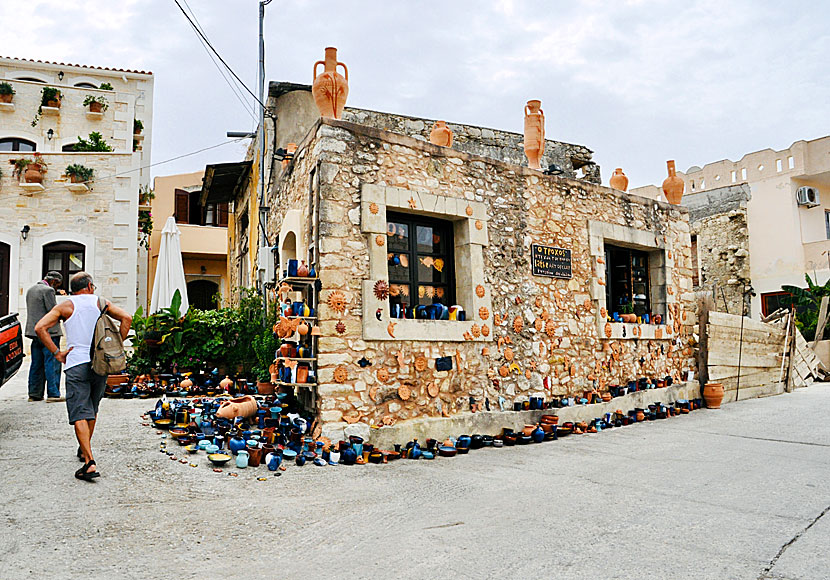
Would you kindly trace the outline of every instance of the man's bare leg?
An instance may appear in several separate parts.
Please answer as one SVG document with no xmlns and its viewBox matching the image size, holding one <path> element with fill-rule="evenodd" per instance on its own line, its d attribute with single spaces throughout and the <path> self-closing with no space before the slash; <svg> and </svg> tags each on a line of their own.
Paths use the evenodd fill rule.
<svg viewBox="0 0 830 580">
<path fill-rule="evenodd" d="M 92 454 L 90 441 L 92 432 L 94 431 L 95 419 L 90 420 L 80 420 L 75 422 L 74 426 L 76 437 L 80 446 L 85 463 L 92 461 L 94 459 Z M 96 466 L 92 465 L 87 470 L 87 472 L 92 472 L 97 471 Z"/>
</svg>

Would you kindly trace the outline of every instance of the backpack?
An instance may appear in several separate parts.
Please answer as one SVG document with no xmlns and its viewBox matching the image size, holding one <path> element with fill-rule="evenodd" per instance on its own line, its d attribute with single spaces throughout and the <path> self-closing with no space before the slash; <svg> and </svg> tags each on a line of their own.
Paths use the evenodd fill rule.
<svg viewBox="0 0 830 580">
<path fill-rule="evenodd" d="M 122 373 L 126 368 L 126 357 L 123 342 L 118 325 L 111 317 L 107 315 L 108 306 L 105 299 L 99 296 L 98 305 L 101 312 L 95 324 L 92 342 L 90 348 L 91 367 L 93 372 L 101 376 Z"/>
</svg>

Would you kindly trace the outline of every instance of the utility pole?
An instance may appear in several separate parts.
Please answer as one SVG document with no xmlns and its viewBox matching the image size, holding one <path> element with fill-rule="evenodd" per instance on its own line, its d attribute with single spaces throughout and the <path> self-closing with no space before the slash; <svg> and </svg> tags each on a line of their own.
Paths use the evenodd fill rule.
<svg viewBox="0 0 830 580">
<path fill-rule="evenodd" d="M 258 139 L 259 157 L 259 181 L 260 189 L 258 206 L 259 214 L 260 243 L 258 245 L 257 267 L 258 271 L 262 271 L 264 261 L 270 257 L 259 255 L 268 244 L 266 234 L 267 217 L 265 171 L 266 155 L 265 124 L 265 106 L 260 106 Z M 264 27 L 265 7 L 273 0 L 260 0 L 259 5 L 259 55 L 258 88 L 259 99 L 260 103 L 265 104 L 265 56 Z"/>
</svg>

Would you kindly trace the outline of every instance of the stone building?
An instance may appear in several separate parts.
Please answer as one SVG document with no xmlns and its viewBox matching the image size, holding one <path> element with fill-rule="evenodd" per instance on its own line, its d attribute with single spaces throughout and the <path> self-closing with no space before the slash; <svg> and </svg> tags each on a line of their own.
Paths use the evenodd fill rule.
<svg viewBox="0 0 830 580">
<path fill-rule="evenodd" d="M 709 230 L 717 235 L 715 240 L 706 241 L 701 233 L 697 244 L 726 250 L 725 260 L 734 255 L 750 273 L 720 272 L 715 277 L 723 280 L 720 286 L 727 295 L 737 290 L 739 277 L 750 282 L 756 294 L 751 300 L 751 314 L 755 316 L 768 314 L 789 303 L 788 295 L 781 290 L 782 285 L 805 286 L 805 273 L 820 285 L 830 279 L 830 136 L 807 141 L 802 140 L 781 151 L 766 149 L 745 155 L 738 161 L 723 160 L 700 167 L 693 166 L 684 173 L 678 172 L 685 184 L 684 206 L 693 202 L 698 206 L 701 200 L 711 201 L 711 208 L 704 211 L 714 218 L 722 204 L 726 205 L 720 222 L 734 228 L 741 219 L 746 219 L 746 232 L 722 242 L 725 232 L 717 228 Z M 659 186 L 646 186 L 630 190 L 634 194 L 655 199 L 664 199 Z M 737 208 L 734 188 L 741 185 L 745 191 L 744 210 Z M 736 218 L 734 211 L 744 212 L 746 218 Z M 750 255 L 742 260 L 735 252 L 742 255 L 744 250 Z M 723 308 L 723 302 L 716 299 L 716 306 Z M 696 210 L 690 206 L 692 221 Z M 715 296 L 721 295 L 721 289 L 716 289 Z M 730 312 L 737 313 L 730 305 Z"/>
<path fill-rule="evenodd" d="M 138 260 L 138 208 L 140 187 L 149 185 L 150 144 L 152 121 L 153 76 L 149 72 L 114 69 L 0 57 L 0 82 L 9 83 L 15 92 L 11 103 L 0 103 L 0 310 L 0 314 L 17 311 L 25 321 L 25 291 L 49 270 L 59 270 L 67 277 L 78 270 L 86 270 L 94 276 L 101 293 L 129 311 L 135 310 L 137 293 L 146 294 L 144 262 Z M 15 159 L 33 160 L 36 152 L 47 166 L 42 184 L 28 183 L 13 175 Z M 78 152 L 73 150 L 80 136 L 87 140 L 93 131 L 100 134 L 113 151 Z M 92 182 L 72 184 L 65 174 L 68 165 L 80 165 L 94 171 Z M 63 94 L 59 107 L 41 106 L 42 89 L 56 88 Z M 108 107 L 98 114 L 82 103 L 89 97 L 102 100 Z M 142 135 L 134 135 L 134 120 L 143 122 Z M 100 90 L 101 83 L 110 83 L 112 90 Z"/>
<path fill-rule="evenodd" d="M 151 205 L 153 228 L 148 255 L 148 288 L 152 289 L 160 250 L 161 232 L 168 217 L 173 216 L 181 233 L 180 241 L 189 305 L 205 310 L 218 307 L 217 297 L 226 298 L 228 294 L 227 274 L 228 216 L 228 202 L 217 204 L 201 202 L 202 187 L 205 170 L 191 173 L 154 177 L 154 196 Z M 143 307 L 148 307 L 149 296 Z"/>
<path fill-rule="evenodd" d="M 485 409 L 500 411 L 532 397 L 573 396 L 645 376 L 684 379 L 695 367 L 691 327 L 695 324 L 688 210 L 606 188 L 594 183 L 598 168 L 577 180 L 568 160 L 589 150 L 565 145 L 551 153 L 566 176 L 552 176 L 519 165 L 515 139 L 486 149 L 473 138 L 452 148 L 434 146 L 423 138 L 429 127 L 408 118 L 349 109 L 349 118 L 366 123 L 320 119 L 313 110 L 302 120 L 285 112 L 307 97 L 301 89 L 275 96 L 272 83 L 272 99 L 277 98 L 276 144 L 298 143 L 294 157 L 275 167 L 268 188 L 265 260 L 270 248 L 277 262 L 268 287 L 275 291 L 290 259 L 303 259 L 314 266 L 319 278 L 315 322 L 319 327 L 312 378 L 309 398 L 327 433 L 338 434 L 346 425 L 369 427 L 458 416 Z M 256 173 L 245 184 L 233 181 L 206 194 L 234 200 L 229 262 L 239 261 L 240 241 L 250 249 L 251 228 L 243 230 L 238 222 L 255 214 Z M 436 304 L 463 306 L 467 320 L 413 319 L 411 309 Z M 622 308 L 629 303 L 639 316 L 651 315 L 651 323 L 608 322 L 607 315 Z M 409 135 L 383 129 L 396 117 L 392 127 Z"/>
</svg>

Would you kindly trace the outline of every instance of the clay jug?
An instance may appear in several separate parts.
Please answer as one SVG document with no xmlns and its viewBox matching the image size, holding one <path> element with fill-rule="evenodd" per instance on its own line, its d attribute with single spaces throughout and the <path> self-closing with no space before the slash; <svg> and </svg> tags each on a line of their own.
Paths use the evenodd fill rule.
<svg viewBox="0 0 830 580">
<path fill-rule="evenodd" d="M 220 386 L 223 390 L 227 391 L 231 390 L 229 389 L 233 386 L 233 382 L 227 375 L 225 378 L 220 381 Z"/>
<path fill-rule="evenodd" d="M 308 324 L 304 321 L 302 321 L 298 326 L 297 330 L 300 335 L 304 336 L 308 334 L 310 328 Z"/>
<path fill-rule="evenodd" d="M 430 134 L 429 140 L 432 144 L 445 147 L 451 147 L 453 142 L 453 134 L 452 130 L 448 128 L 445 121 L 439 121 L 441 120 L 435 122 Z"/>
<path fill-rule="evenodd" d="M 325 52 L 325 60 L 316 62 L 314 66 L 314 78 L 312 86 L 312 94 L 321 116 L 327 118 L 341 119 L 349 91 L 348 84 L 348 70 L 345 64 L 337 61 L 337 49 L 333 47 L 326 47 Z M 319 64 L 324 64 L 324 72 L 318 76 L 317 69 Z M 345 77 L 335 71 L 338 65 L 343 67 Z"/>
<path fill-rule="evenodd" d="M 716 409 L 720 408 L 724 395 L 724 389 L 722 383 L 708 383 L 704 386 L 703 393 L 703 397 L 706 403 L 707 408 Z"/>
<path fill-rule="evenodd" d="M 627 191 L 627 188 L 629 180 L 621 168 L 616 168 L 614 173 L 611 177 L 609 181 L 609 186 L 614 189 L 622 191 Z"/>
<path fill-rule="evenodd" d="M 304 261 L 301 261 L 301 264 L 298 266 L 297 271 L 297 276 L 300 277 L 308 277 L 309 273 L 309 268 Z"/>
<path fill-rule="evenodd" d="M 541 108 L 541 100 L 529 100 L 525 107 L 524 140 L 524 150 L 528 160 L 528 167 L 532 169 L 541 169 L 540 161 L 545 149 L 545 137 L 544 114 Z"/>
<path fill-rule="evenodd" d="M 35 162 L 28 165 L 24 173 L 24 183 L 43 183 L 43 175 L 42 168 L 41 164 Z"/>
<path fill-rule="evenodd" d="M 685 184 L 681 178 L 676 175 L 676 169 L 674 160 L 667 161 L 668 176 L 662 184 L 662 189 L 667 200 L 672 204 L 679 205 L 683 196 Z"/>
</svg>

